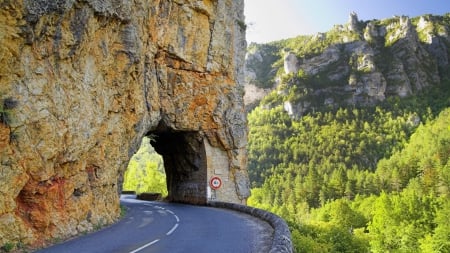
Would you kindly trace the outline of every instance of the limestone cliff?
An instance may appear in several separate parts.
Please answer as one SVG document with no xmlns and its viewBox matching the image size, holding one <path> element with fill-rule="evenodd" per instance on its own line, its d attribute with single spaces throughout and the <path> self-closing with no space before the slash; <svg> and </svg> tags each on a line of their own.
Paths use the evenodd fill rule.
<svg viewBox="0 0 450 253">
<path fill-rule="evenodd" d="M 356 13 L 351 13 L 347 24 L 334 26 L 330 31 L 312 36 L 303 36 L 265 44 L 251 44 L 246 59 L 246 87 L 257 86 L 263 88 L 272 87 L 278 89 L 278 94 L 284 95 L 284 106 L 291 115 L 297 117 L 309 110 L 323 106 L 330 107 L 348 104 L 373 104 L 392 96 L 404 97 L 415 94 L 431 86 L 439 85 L 443 79 L 448 77 L 450 50 L 450 29 L 449 14 L 442 16 L 427 15 L 411 18 L 403 16 L 384 20 L 359 21 Z M 261 69 L 261 65 L 267 66 Z"/>
<path fill-rule="evenodd" d="M 123 172 L 144 135 L 153 134 L 162 138 L 155 147 L 163 153 L 166 165 L 172 163 L 172 180 L 168 185 L 174 200 L 205 202 L 190 192 L 200 189 L 206 195 L 208 178 L 216 173 L 225 176 L 223 190 L 216 194 L 220 200 L 243 203 L 249 194 L 245 150 L 247 137 L 246 122 L 243 109 L 243 57 L 246 46 L 242 0 L 129 0 L 125 1 L 107 0 L 0 0 L 0 207 L 0 246 L 8 242 L 37 243 L 49 238 L 60 238 L 88 231 L 97 226 L 115 221 L 119 215 L 119 193 Z M 199 181 L 191 172 L 198 169 L 202 170 Z"/>
</svg>

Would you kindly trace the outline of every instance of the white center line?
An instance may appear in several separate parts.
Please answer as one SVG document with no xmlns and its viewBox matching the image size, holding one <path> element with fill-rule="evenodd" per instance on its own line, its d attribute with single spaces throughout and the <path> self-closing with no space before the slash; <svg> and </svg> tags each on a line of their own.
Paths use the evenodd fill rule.
<svg viewBox="0 0 450 253">
<path fill-rule="evenodd" d="M 139 248 L 129 252 L 130 253 L 135 253 L 141 251 L 141 250 L 150 246 L 158 242 L 160 239 L 157 239 L 149 243 L 144 245 Z"/>
<path fill-rule="evenodd" d="M 168 236 L 172 234 L 177 228 L 179 225 L 180 220 L 178 216 L 172 211 L 168 209 L 163 208 L 165 207 L 151 205 L 147 204 L 143 204 L 145 205 L 154 207 L 156 209 L 163 210 L 171 214 L 175 217 L 176 221 L 176 224 L 165 234 Z M 160 239 L 157 239 L 140 247 L 134 250 L 129 252 L 130 253 L 136 253 L 160 241 Z M 154 213 L 151 211 L 144 211 L 144 213 L 150 214 Z"/>
<path fill-rule="evenodd" d="M 173 228 L 168 232 L 167 231 L 166 235 L 170 235 L 177 229 L 178 225 L 178 224 L 179 223 L 175 224 Z"/>
</svg>

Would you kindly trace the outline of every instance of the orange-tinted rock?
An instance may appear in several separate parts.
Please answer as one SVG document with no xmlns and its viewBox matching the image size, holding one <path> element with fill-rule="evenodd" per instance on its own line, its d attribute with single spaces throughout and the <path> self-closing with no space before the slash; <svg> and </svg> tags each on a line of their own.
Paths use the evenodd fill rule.
<svg viewBox="0 0 450 253">
<path fill-rule="evenodd" d="M 239 22 L 243 21 L 243 0 L 183 0 L 126 1 L 92 0 L 82 1 L 74 0 L 52 1 L 23 0 L 13 1 L 6 0 L 0 4 L 0 102 L 15 105 L 0 108 L 8 117 L 8 121 L 0 124 L 0 245 L 9 242 L 35 243 L 50 238 L 61 238 L 87 231 L 100 224 L 107 224 L 116 221 L 120 213 L 118 196 L 122 175 L 132 154 L 136 151 L 142 137 L 160 127 L 175 132 L 185 131 L 194 132 L 210 144 L 212 151 L 226 158 L 223 165 L 230 175 L 229 189 L 223 195 L 225 200 L 245 202 L 249 194 L 245 168 L 246 124 L 243 108 L 243 56 L 246 45 Z"/>
</svg>

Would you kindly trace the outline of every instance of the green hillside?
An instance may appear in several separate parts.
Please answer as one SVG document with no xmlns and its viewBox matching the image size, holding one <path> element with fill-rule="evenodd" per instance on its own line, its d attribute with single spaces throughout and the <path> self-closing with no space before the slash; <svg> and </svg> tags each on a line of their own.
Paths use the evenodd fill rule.
<svg viewBox="0 0 450 253">
<path fill-rule="evenodd" d="M 248 115 L 249 127 L 249 172 L 253 188 L 249 204 L 278 214 L 288 221 L 297 252 L 450 252 L 450 224 L 447 218 L 450 214 L 450 101 L 449 61 L 450 43 L 450 15 L 411 18 L 399 17 L 382 21 L 374 20 L 365 22 L 354 19 L 351 24 L 336 27 L 330 32 L 317 36 L 304 36 L 262 45 L 250 44 L 247 60 L 248 81 L 256 86 L 273 89 Z"/>
<path fill-rule="evenodd" d="M 249 46 L 246 61 L 246 82 L 261 88 L 272 88 L 273 92 L 264 98 L 262 103 L 271 107 L 279 105 L 289 106 L 291 116 L 299 117 L 308 112 L 330 108 L 337 108 L 343 105 L 374 105 L 390 97 L 404 97 L 417 94 L 432 86 L 439 85 L 448 75 L 450 41 L 448 37 L 450 24 L 450 14 L 443 16 L 426 15 L 414 18 L 400 17 L 384 20 L 359 21 L 355 15 L 349 24 L 337 25 L 330 31 L 312 36 L 304 36 L 263 44 L 253 43 Z"/>
</svg>

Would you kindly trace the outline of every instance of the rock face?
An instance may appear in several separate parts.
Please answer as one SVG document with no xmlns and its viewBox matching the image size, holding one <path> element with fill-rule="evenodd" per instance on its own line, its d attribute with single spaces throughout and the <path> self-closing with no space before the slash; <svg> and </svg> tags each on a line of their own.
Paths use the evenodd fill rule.
<svg viewBox="0 0 450 253">
<path fill-rule="evenodd" d="M 286 74 L 295 73 L 299 72 L 298 71 L 298 60 L 295 54 L 291 52 L 287 52 L 285 56 L 284 57 L 284 70 Z"/>
<path fill-rule="evenodd" d="M 244 203 L 249 194 L 245 150 L 247 138 L 246 122 L 243 105 L 243 64 L 246 45 L 242 0 L 156 0 L 152 1 L 136 0 L 123 1 L 109 0 L 60 0 L 56 1 L 34 0 L 2 0 L 0 4 L 0 216 L 0 245 L 11 242 L 37 244 L 49 238 L 62 238 L 90 230 L 94 227 L 115 221 L 120 213 L 118 193 L 121 189 L 122 176 L 130 158 L 137 149 L 143 136 L 150 135 L 156 136 L 154 146 L 163 156 L 168 179 L 169 198 L 178 201 L 204 203 L 213 198 L 217 200 Z M 207 183 L 212 176 L 221 176 L 223 183 L 222 187 L 211 193 Z"/>
<path fill-rule="evenodd" d="M 275 87 L 279 94 L 289 94 L 281 104 L 289 114 L 295 117 L 301 117 L 305 112 L 314 110 L 321 106 L 330 107 L 344 105 L 372 105 L 391 96 L 405 97 L 419 92 L 431 86 L 438 85 L 448 72 L 449 65 L 450 43 L 448 15 L 444 17 L 427 15 L 413 18 L 403 16 L 385 20 L 360 21 L 355 13 L 351 13 L 347 25 L 337 25 L 330 31 L 313 36 L 302 36 L 268 44 L 249 45 L 253 57 L 247 57 L 246 66 L 246 85 L 259 85 L 259 87 Z M 280 59 L 287 46 L 289 54 Z M 273 67 L 269 69 L 262 68 L 261 63 Z M 260 85 L 253 80 L 262 80 L 267 82 Z M 281 69 L 280 62 L 284 62 L 284 69 Z"/>
</svg>

